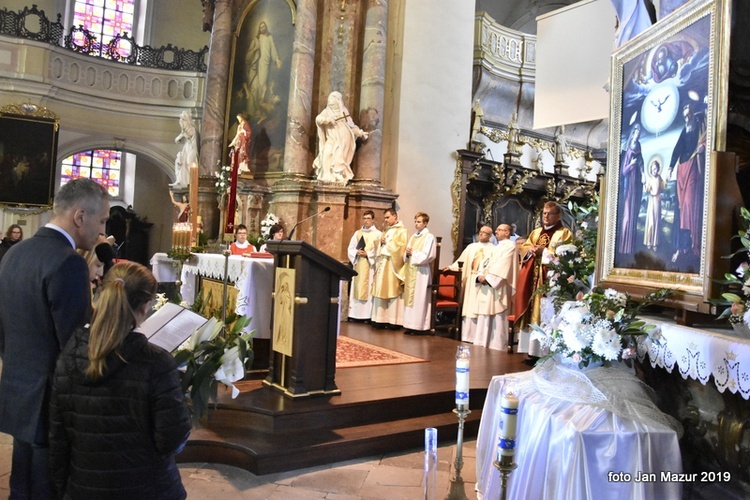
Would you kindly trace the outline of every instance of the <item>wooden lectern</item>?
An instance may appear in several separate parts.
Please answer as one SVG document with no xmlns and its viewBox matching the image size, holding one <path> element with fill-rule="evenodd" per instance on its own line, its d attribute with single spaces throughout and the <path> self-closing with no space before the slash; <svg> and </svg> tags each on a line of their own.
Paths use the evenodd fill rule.
<svg viewBox="0 0 750 500">
<path fill-rule="evenodd" d="M 321 251 L 302 241 L 267 241 L 266 249 L 274 255 L 275 266 L 273 318 L 269 374 L 264 383 L 294 398 L 303 396 L 341 394 L 335 383 L 335 372 L 337 335 L 340 318 L 339 305 L 340 280 L 349 280 L 357 273 Z"/>
</svg>

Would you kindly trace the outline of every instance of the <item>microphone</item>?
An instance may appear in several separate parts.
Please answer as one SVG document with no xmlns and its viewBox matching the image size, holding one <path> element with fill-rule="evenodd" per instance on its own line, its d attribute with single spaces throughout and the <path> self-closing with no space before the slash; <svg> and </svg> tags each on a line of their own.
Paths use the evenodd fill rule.
<svg viewBox="0 0 750 500">
<path fill-rule="evenodd" d="M 331 210 L 331 206 L 327 206 L 322 210 L 314 214 L 299 221 L 294 225 L 289 234 L 288 239 L 289 240 L 291 240 L 295 230 L 301 223 L 318 216 L 319 215 L 325 212 L 327 212 Z"/>
</svg>

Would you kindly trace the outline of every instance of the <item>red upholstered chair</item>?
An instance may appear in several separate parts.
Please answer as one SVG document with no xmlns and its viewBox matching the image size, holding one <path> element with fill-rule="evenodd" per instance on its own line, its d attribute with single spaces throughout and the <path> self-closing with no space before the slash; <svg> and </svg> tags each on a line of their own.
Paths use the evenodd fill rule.
<svg viewBox="0 0 750 500">
<path fill-rule="evenodd" d="M 433 286 L 433 299 L 432 330 L 434 334 L 437 330 L 447 330 L 452 338 L 459 340 L 461 332 L 461 282 L 462 280 L 460 271 L 444 271 L 439 274 L 437 284 Z"/>
</svg>

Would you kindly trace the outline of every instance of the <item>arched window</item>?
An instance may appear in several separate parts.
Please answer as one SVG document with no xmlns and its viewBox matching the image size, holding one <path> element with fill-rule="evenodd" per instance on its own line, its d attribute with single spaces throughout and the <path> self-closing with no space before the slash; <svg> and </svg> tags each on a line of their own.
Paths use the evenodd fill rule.
<svg viewBox="0 0 750 500">
<path fill-rule="evenodd" d="M 120 198 L 120 185 L 123 154 L 119 151 L 115 150 L 96 149 L 76 153 L 66 158 L 62 162 L 61 186 L 73 179 L 82 177 L 91 178 L 106 188 L 111 196 L 115 198 Z"/>
</svg>

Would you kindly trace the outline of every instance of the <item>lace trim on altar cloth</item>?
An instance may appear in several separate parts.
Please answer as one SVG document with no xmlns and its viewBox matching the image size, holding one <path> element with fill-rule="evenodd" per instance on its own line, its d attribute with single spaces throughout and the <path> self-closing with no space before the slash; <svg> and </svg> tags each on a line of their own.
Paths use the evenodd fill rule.
<svg viewBox="0 0 750 500">
<path fill-rule="evenodd" d="M 659 410 L 654 401 L 655 397 L 652 389 L 642 382 L 625 366 L 593 367 L 582 371 L 565 366 L 552 359 L 547 359 L 529 372 L 512 376 L 515 380 L 507 388 L 522 395 L 525 390 L 535 390 L 547 397 L 578 404 L 592 405 L 604 409 L 621 418 L 628 419 L 646 425 L 654 425 L 667 427 L 675 431 L 680 438 L 683 433 L 682 426 L 677 420 Z"/>
<path fill-rule="evenodd" d="M 683 379 L 692 378 L 706 386 L 712 376 L 718 391 L 722 393 L 727 390 L 733 393 L 738 393 L 746 400 L 750 399 L 750 341 L 726 334 L 711 332 L 660 321 L 647 317 L 647 321 L 660 327 L 663 338 L 659 344 L 647 340 L 639 345 L 638 354 L 639 360 L 643 363 L 647 354 L 652 367 L 660 367 L 671 373 L 676 367 Z"/>
<path fill-rule="evenodd" d="M 191 256 L 190 260 L 185 263 L 183 268 L 185 272 L 222 280 L 224 278 L 225 256 L 218 254 L 201 254 Z M 248 261 L 239 256 L 230 256 L 229 259 L 227 272 L 230 282 L 236 282 L 247 276 L 248 268 Z"/>
</svg>

